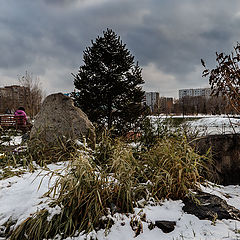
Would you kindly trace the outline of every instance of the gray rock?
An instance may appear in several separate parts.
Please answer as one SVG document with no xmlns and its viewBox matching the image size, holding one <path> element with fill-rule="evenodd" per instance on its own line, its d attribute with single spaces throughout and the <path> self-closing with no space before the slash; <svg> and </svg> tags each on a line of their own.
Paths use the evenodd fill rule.
<svg viewBox="0 0 240 240">
<path fill-rule="evenodd" d="M 85 113 L 80 109 L 74 106 L 73 100 L 69 97 L 61 93 L 60 93 L 50 95 L 45 99 L 43 103 L 40 111 L 35 118 L 33 126 L 30 133 L 30 139 L 32 140 L 37 138 L 46 142 L 53 145 L 56 143 L 56 139 L 61 138 L 69 139 L 73 140 L 78 139 L 84 136 L 89 138 L 94 145 L 95 143 L 95 129 L 93 125 L 90 121 Z"/>
<path fill-rule="evenodd" d="M 175 228 L 176 222 L 174 221 L 155 221 L 155 224 L 154 225 L 159 228 L 165 233 L 167 233 L 172 232 Z"/>
<path fill-rule="evenodd" d="M 189 198 L 185 198 L 183 201 L 185 205 L 182 210 L 188 213 L 192 214 L 198 217 L 199 219 L 204 220 L 204 219 L 213 221 L 217 219 L 221 220 L 222 219 L 234 219 L 239 221 L 240 219 L 240 211 L 232 206 L 229 206 L 226 201 L 217 196 L 206 193 L 200 192 L 195 197 L 197 198 L 194 200 Z"/>
</svg>

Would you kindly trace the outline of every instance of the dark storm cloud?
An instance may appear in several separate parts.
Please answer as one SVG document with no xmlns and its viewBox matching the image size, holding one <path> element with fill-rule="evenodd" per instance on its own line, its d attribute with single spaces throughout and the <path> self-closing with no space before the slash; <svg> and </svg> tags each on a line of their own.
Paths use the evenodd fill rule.
<svg viewBox="0 0 240 240">
<path fill-rule="evenodd" d="M 201 70 L 200 59 L 204 58 L 209 65 L 214 65 L 215 51 L 230 51 L 232 47 L 240 39 L 240 3 L 236 0 L 225 1 L 221 0 L 203 1 L 187 0 L 131 0 L 38 0 L 34 1 L 26 0 L 10 0 L 0 2 L 0 50 L 1 54 L 0 63 L 0 86 L 3 78 L 10 79 L 19 74 L 24 74 L 25 70 L 32 72 L 40 77 L 44 87 L 49 88 L 48 92 L 61 91 L 69 91 L 73 89 L 73 84 L 70 72 L 78 72 L 78 68 L 82 63 L 82 53 L 91 42 L 107 28 L 111 28 L 119 34 L 128 48 L 143 68 L 147 89 L 158 90 L 163 93 L 174 94 L 178 88 L 193 87 L 200 87 L 207 84 L 207 80 L 201 78 Z M 170 87 L 170 83 L 175 85 Z"/>
<path fill-rule="evenodd" d="M 210 10 L 205 11 L 198 7 L 196 3 L 193 7 L 192 1 L 182 1 L 178 4 L 172 5 L 172 8 L 162 9 L 160 4 L 153 9 L 150 14 L 145 17 L 142 25 L 137 29 L 130 31 L 129 37 L 133 46 L 135 43 L 136 52 L 140 53 L 143 60 L 143 64 L 153 61 L 162 69 L 168 72 L 179 73 L 187 72 L 194 68 L 194 65 L 199 63 L 200 58 L 205 56 L 208 57 L 210 49 L 214 52 L 217 47 L 221 48 L 222 46 L 229 47 L 232 43 L 234 32 L 237 30 L 239 37 L 239 32 L 238 28 L 232 29 L 228 26 L 229 20 L 231 21 L 233 11 L 231 11 L 223 16 L 219 13 L 219 20 L 215 15 L 215 22 L 211 22 L 211 20 L 214 16 L 208 16 L 211 14 Z M 177 7 L 182 4 L 181 10 Z M 224 18 L 223 22 L 220 18 Z"/>
</svg>

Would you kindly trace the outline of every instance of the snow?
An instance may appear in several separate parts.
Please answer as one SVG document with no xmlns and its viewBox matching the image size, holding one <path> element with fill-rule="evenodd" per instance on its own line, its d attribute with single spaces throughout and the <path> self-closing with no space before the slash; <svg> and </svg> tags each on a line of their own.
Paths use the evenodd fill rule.
<svg viewBox="0 0 240 240">
<path fill-rule="evenodd" d="M 189 121 L 187 125 L 193 129 L 195 128 L 196 129 L 201 133 L 208 134 L 222 134 L 239 133 L 240 131 L 240 119 L 238 118 L 218 117 L 210 117 L 206 118 L 202 118 L 194 121 Z"/>
<path fill-rule="evenodd" d="M 233 206 L 238 209 L 240 209 L 240 187 L 239 185 L 235 185 L 221 186 L 213 184 L 208 184 L 208 186 L 207 187 L 203 186 L 201 188 L 203 191 L 208 193 L 213 194 L 225 200 L 228 204 Z"/>
<path fill-rule="evenodd" d="M 191 116 L 186 116 L 184 117 L 186 121 L 182 125 L 186 125 L 191 129 L 195 131 L 198 131 L 198 134 L 201 135 L 223 134 L 240 133 L 240 116 L 233 116 L 221 115 L 217 116 L 207 115 L 195 115 Z M 161 115 L 157 116 L 150 116 L 151 122 L 155 125 L 160 122 L 167 119 L 171 119 L 183 118 L 183 116 L 168 116 Z"/>
<path fill-rule="evenodd" d="M 20 145 L 22 141 L 22 136 L 11 136 L 11 139 L 8 141 L 2 143 L 2 145 L 9 146 L 13 146 Z"/>
<path fill-rule="evenodd" d="M 123 214 L 116 214 L 110 217 L 114 220 L 114 224 L 108 232 L 101 230 L 97 232 L 93 232 L 88 235 L 81 234 L 72 238 L 66 238 L 66 240 L 90 240 L 92 236 L 100 240 L 167 240 L 171 239 L 178 240 L 196 239 L 197 240 L 233 240 L 240 239 L 240 221 L 232 220 L 217 220 L 214 222 L 207 220 L 201 220 L 193 215 L 185 213 L 182 209 L 184 205 L 181 200 L 175 201 L 171 200 L 165 200 L 157 204 L 152 202 L 147 205 L 143 208 L 135 208 L 135 213 L 127 216 Z M 0 226 L 7 221 L 10 217 L 19 224 L 28 217 L 39 209 L 48 208 L 52 216 L 59 212 L 61 208 L 52 209 L 48 207 L 49 199 L 43 195 L 56 180 L 56 176 L 52 177 L 50 182 L 49 170 L 39 168 L 35 173 L 26 173 L 19 177 L 15 176 L 4 180 L 0 180 Z M 217 195 L 228 202 L 227 203 L 240 210 L 240 185 L 221 186 L 209 183 L 208 186 L 201 186 L 202 191 Z M 191 126 L 199 128 L 207 126 L 210 132 L 218 132 L 216 129 L 225 125 L 225 129 L 229 130 L 229 118 L 223 116 L 215 117 L 209 116 L 190 122 Z M 160 229 L 156 227 L 150 231 L 149 226 L 150 222 L 154 223 L 156 220 L 176 221 L 175 230 L 169 233 L 165 233 Z M 146 213 L 146 221 L 141 221 L 142 225 L 142 231 L 140 235 L 136 236 L 130 225 L 131 219 L 139 219 Z M 49 164 L 48 168 L 53 171 L 64 168 L 67 163 Z M 9 145 L 17 145 L 21 143 L 21 137 L 12 137 Z M 240 119 L 236 118 L 231 118 L 232 123 L 235 125 L 235 129 L 239 130 Z M 4 154 L 0 153 L 0 161 Z"/>
<path fill-rule="evenodd" d="M 116 214 L 112 217 L 115 223 L 110 230 L 108 234 L 103 230 L 91 233 L 89 236 L 83 235 L 67 239 L 79 240 L 90 239 L 90 236 L 95 236 L 99 240 L 120 240 L 124 239 L 131 240 L 140 240 L 159 239 L 163 240 L 174 239 L 213 239 L 239 239 L 240 222 L 233 220 L 216 220 L 215 226 L 211 221 L 205 220 L 200 220 L 195 216 L 183 212 L 182 208 L 184 205 L 182 201 L 165 200 L 158 204 L 149 204 L 143 208 L 135 208 L 135 213 L 128 216 L 121 214 Z M 48 171 L 40 169 L 34 173 L 26 173 L 20 177 L 13 177 L 0 181 L 0 226 L 10 218 L 18 220 L 18 224 L 35 212 L 39 209 L 46 208 L 48 200 L 46 197 L 42 199 L 42 195 L 49 189 L 49 182 L 50 175 L 46 175 Z M 202 185 L 202 190 L 219 196 L 228 202 L 228 204 L 240 209 L 240 186 L 221 186 L 210 184 L 208 187 Z M 160 220 L 176 221 L 175 230 L 169 233 L 165 233 L 156 227 L 151 230 L 148 227 L 150 223 Z M 142 221 L 142 233 L 136 237 L 130 225 L 131 219 L 139 219 L 145 212 L 147 221 Z M 48 166 L 51 170 L 61 169 L 66 165 L 62 164 L 52 164 Z M 51 209 L 52 215 L 61 209 Z M 50 183 L 51 186 L 55 180 L 54 176 Z M 42 180 L 41 187 L 38 186 Z"/>
<path fill-rule="evenodd" d="M 147 218 L 147 222 L 142 221 L 143 227 L 142 233 L 135 238 L 135 234 L 131 228 L 130 225 L 131 218 L 137 217 L 131 214 L 129 217 L 119 214 L 114 215 L 115 223 L 112 227 L 110 231 L 106 236 L 104 230 L 89 235 L 87 239 L 90 239 L 90 235 L 91 236 L 97 237 L 98 240 L 120 240 L 125 239 L 132 240 L 136 239 L 137 240 L 155 240 L 159 239 L 163 240 L 176 239 L 174 240 L 181 239 L 217 240 L 222 239 L 240 239 L 240 234 L 236 233 L 240 228 L 240 222 L 233 220 L 225 220 L 219 221 L 218 219 L 214 225 L 211 221 L 205 220 L 199 220 L 196 216 L 189 214 L 184 213 L 182 210 L 183 205 L 182 201 L 174 201 L 170 200 L 164 201 L 161 205 L 153 206 L 147 206 L 143 209 L 135 209 L 136 215 L 145 213 Z M 169 233 L 165 233 L 161 230 L 156 227 L 151 230 L 148 227 L 149 223 L 157 220 L 161 220 L 176 221 L 175 230 Z M 86 235 L 84 235 L 73 238 L 67 238 L 68 240 L 72 239 L 77 240 L 82 240 L 86 239 Z"/>
<path fill-rule="evenodd" d="M 47 207 L 46 198 L 41 198 L 44 193 L 48 191 L 50 175 L 45 175 L 50 172 L 48 171 L 40 169 L 32 173 L 28 173 L 24 174 L 20 177 L 16 176 L 0 181 L 0 225 L 7 221 L 11 216 L 13 220 L 18 220 L 18 224 L 25 219 L 31 214 L 42 208 Z M 52 164 L 48 166 L 50 170 L 55 170 L 63 167 L 65 164 Z M 53 177 L 50 184 L 53 184 L 56 177 Z"/>
</svg>

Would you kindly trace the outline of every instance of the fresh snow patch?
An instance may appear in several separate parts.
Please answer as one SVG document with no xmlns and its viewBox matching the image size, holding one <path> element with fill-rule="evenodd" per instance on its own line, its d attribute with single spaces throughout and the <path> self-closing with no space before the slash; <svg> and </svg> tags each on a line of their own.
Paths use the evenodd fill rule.
<svg viewBox="0 0 240 240">
<path fill-rule="evenodd" d="M 240 222 L 233 220 L 216 220 L 215 226 L 211 221 L 205 220 L 200 220 L 195 216 L 183 212 L 182 208 L 184 204 L 181 200 L 176 201 L 170 200 L 165 200 L 158 204 L 150 204 L 142 208 L 135 208 L 135 213 L 127 216 L 123 214 L 117 214 L 110 216 L 114 221 L 114 225 L 106 234 L 106 230 L 101 230 L 97 232 L 93 232 L 88 235 L 83 234 L 79 236 L 65 239 L 79 240 L 90 239 L 90 237 L 97 237 L 98 240 L 120 240 L 124 239 L 131 240 L 155 240 L 159 239 L 163 240 L 174 239 L 195 239 L 200 240 L 239 239 Z M 19 224 L 28 217 L 39 209 L 48 208 L 52 216 L 62 210 L 58 207 L 51 210 L 47 204 L 49 199 L 40 197 L 49 190 L 49 175 L 43 176 L 48 172 L 45 170 L 39 170 L 32 174 L 28 173 L 24 174 L 20 177 L 14 177 L 0 181 L 0 226 L 11 217 Z M 202 185 L 202 190 L 219 196 L 226 200 L 231 205 L 240 209 L 240 186 L 221 186 L 210 184 L 208 187 Z M 150 222 L 154 223 L 158 220 L 176 221 L 175 230 L 169 233 L 165 233 L 160 229 L 156 227 L 151 230 L 148 227 Z M 146 221 L 142 221 L 142 233 L 136 237 L 130 225 L 131 219 L 139 219 L 144 214 L 146 214 Z M 52 164 L 48 166 L 51 170 L 64 169 L 65 163 L 59 164 Z M 56 177 L 53 177 L 50 186 L 54 183 Z M 39 185 L 42 180 L 40 188 Z"/>
<path fill-rule="evenodd" d="M 182 201 L 166 200 L 159 205 L 153 206 L 149 205 L 142 209 L 135 208 L 135 215 L 131 214 L 128 218 L 126 215 L 116 214 L 113 217 L 115 223 L 107 234 L 104 229 L 97 232 L 92 232 L 89 236 L 81 235 L 77 237 L 67 238 L 67 240 L 73 239 L 74 240 L 82 240 L 86 239 L 89 240 L 93 237 L 99 240 L 120 240 L 124 239 L 131 240 L 159 240 L 157 239 L 166 240 L 172 239 L 176 240 L 189 239 L 201 240 L 212 240 L 227 239 L 229 240 L 238 239 L 240 236 L 237 232 L 240 227 L 240 222 L 233 220 L 228 220 L 216 221 L 215 226 L 210 220 L 200 220 L 195 216 L 190 214 L 184 213 L 182 209 L 183 205 Z M 153 223 L 158 220 L 176 221 L 175 230 L 169 233 L 165 233 L 160 229 L 156 227 L 151 230 L 148 227 L 151 221 Z M 143 229 L 141 234 L 136 237 L 130 226 L 131 219 L 139 215 L 146 214 L 146 222 L 142 221 Z"/>
<path fill-rule="evenodd" d="M 22 142 L 22 136 L 11 136 L 11 137 L 10 141 L 3 142 L 2 145 L 9 146 L 13 146 L 20 145 Z"/>
<path fill-rule="evenodd" d="M 6 179 L 0 181 L 0 225 L 4 224 L 11 216 L 13 220 L 18 220 L 17 224 L 21 223 L 21 222 L 39 209 L 45 208 L 48 206 L 46 202 L 48 198 L 42 198 L 42 195 L 47 192 L 49 188 L 54 182 L 57 177 L 53 177 L 49 183 L 50 175 L 46 175 L 50 171 L 43 170 L 39 170 L 32 173 L 25 173 L 20 177 L 16 176 Z M 56 165 L 57 164 L 52 164 L 47 167 L 52 170 L 56 170 L 64 167 L 64 163 Z"/>
<path fill-rule="evenodd" d="M 240 131 L 240 119 L 236 118 L 218 117 L 211 117 L 207 118 L 204 118 L 192 121 L 189 121 L 187 122 L 189 127 L 191 128 L 195 128 L 195 129 L 200 131 L 200 133 L 211 134 L 224 134 L 239 133 Z"/>
<path fill-rule="evenodd" d="M 185 116 L 186 122 L 184 122 L 184 125 L 186 125 L 191 129 L 198 132 L 200 136 L 201 135 L 218 134 L 223 134 L 240 133 L 240 116 L 233 116 L 221 115 L 217 116 L 207 115 L 195 115 L 191 116 Z M 156 130 L 157 128 L 157 124 L 159 124 L 167 119 L 183 118 L 183 116 L 166 116 L 161 115 L 157 116 L 149 116 L 149 117 L 155 128 Z"/>
</svg>

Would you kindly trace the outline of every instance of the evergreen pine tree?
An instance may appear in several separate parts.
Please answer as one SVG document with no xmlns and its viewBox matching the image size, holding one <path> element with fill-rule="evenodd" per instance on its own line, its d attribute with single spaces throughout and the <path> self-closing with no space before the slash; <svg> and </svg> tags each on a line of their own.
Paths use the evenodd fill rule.
<svg viewBox="0 0 240 240">
<path fill-rule="evenodd" d="M 72 93 L 76 105 L 82 109 L 88 116 L 90 120 L 99 124 L 107 124 L 109 129 L 113 126 L 121 132 L 128 131 L 132 123 L 134 123 L 143 112 L 142 101 L 144 96 L 144 92 L 140 85 L 144 83 L 141 73 L 141 69 L 138 65 L 134 63 L 134 58 L 118 36 L 112 31 L 112 30 L 108 29 L 104 31 L 102 37 L 98 36 L 94 43 L 92 40 L 92 46 L 85 49 L 83 56 L 84 65 L 81 66 L 77 74 L 73 74 L 74 78 L 74 83 L 76 90 Z"/>
</svg>

